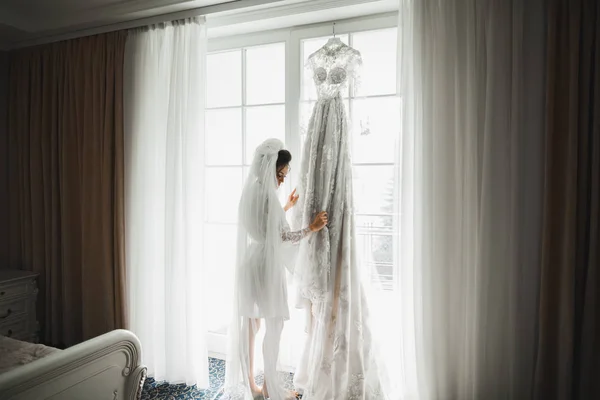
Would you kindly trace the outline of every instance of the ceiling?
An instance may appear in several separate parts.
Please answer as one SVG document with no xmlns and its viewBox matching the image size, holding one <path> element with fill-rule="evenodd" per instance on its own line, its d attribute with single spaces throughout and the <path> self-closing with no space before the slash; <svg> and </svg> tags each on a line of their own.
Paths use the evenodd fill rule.
<svg viewBox="0 0 600 400">
<path fill-rule="evenodd" d="M 58 0 L 1 0 L 0 5 L 0 46 L 5 47 L 11 47 L 18 43 L 45 37 L 137 19 L 225 3 L 241 3 L 243 1 L 223 0 Z"/>
<path fill-rule="evenodd" d="M 196 15 L 208 15 L 209 37 L 226 36 L 341 19 L 387 12 L 397 10 L 398 0 L 137 0 L 0 0 L 0 50 L 22 47 L 104 32 L 112 30 L 123 29 Z"/>
</svg>

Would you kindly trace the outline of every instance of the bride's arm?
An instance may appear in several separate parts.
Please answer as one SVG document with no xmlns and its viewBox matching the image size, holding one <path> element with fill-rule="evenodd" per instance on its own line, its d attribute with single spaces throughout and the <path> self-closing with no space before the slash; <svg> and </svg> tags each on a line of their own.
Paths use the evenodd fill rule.
<svg viewBox="0 0 600 400">
<path fill-rule="evenodd" d="M 312 223 L 308 227 L 303 229 L 299 231 L 291 232 L 288 224 L 285 222 L 282 233 L 282 237 L 283 241 L 289 241 L 293 243 L 297 243 L 303 239 L 311 233 L 319 231 L 325 227 L 328 222 L 327 212 L 323 211 L 318 214 L 317 215 Z"/>
<path fill-rule="evenodd" d="M 298 231 L 293 231 L 295 232 L 290 231 L 289 227 L 286 226 L 282 233 L 282 240 L 294 243 L 294 244 L 299 242 L 306 237 L 312 232 L 312 228 L 308 227 Z"/>
</svg>

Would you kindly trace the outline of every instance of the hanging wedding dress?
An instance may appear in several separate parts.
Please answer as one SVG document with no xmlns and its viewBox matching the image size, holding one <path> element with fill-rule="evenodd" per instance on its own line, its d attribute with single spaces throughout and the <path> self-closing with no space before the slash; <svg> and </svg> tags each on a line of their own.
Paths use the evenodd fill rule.
<svg viewBox="0 0 600 400">
<path fill-rule="evenodd" d="M 383 368 L 375 351 L 377 343 L 373 342 L 365 293 L 357 260 L 352 188 L 352 170 L 346 113 L 340 93 L 351 78 L 356 81 L 362 60 L 358 51 L 333 38 L 323 47 L 309 57 L 307 67 L 313 75 L 319 97 L 311 117 L 303 151 L 298 192 L 300 196 L 294 220 L 294 226 L 305 226 L 319 210 L 327 210 L 329 217 L 329 226 L 302 242 L 295 271 L 295 278 L 298 290 L 297 306 L 307 310 L 307 336 L 304 352 L 294 378 L 295 387 L 303 391 L 303 400 L 362 400 L 387 399 L 384 389 Z"/>
</svg>

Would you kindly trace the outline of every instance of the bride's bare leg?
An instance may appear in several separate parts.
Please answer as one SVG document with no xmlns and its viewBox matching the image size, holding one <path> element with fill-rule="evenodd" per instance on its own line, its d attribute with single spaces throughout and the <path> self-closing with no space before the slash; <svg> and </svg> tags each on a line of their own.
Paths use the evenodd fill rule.
<svg viewBox="0 0 600 400">
<path fill-rule="evenodd" d="M 298 398 L 299 397 L 299 393 L 295 391 L 291 391 L 287 390 L 285 392 L 285 400 L 294 400 Z M 264 398 L 267 399 L 269 398 L 269 392 L 268 392 L 266 380 L 265 380 L 262 391 Z"/>
<path fill-rule="evenodd" d="M 249 323 L 249 375 L 248 379 L 249 379 L 250 388 L 254 397 L 260 394 L 262 389 L 255 383 L 254 376 L 254 354 L 255 340 L 256 334 L 260 328 L 261 319 L 250 319 Z"/>
</svg>

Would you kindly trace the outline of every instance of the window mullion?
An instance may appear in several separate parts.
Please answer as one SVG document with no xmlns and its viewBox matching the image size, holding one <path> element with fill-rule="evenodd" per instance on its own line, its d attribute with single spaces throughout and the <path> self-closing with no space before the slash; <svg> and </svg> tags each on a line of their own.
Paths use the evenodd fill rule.
<svg viewBox="0 0 600 400">
<path fill-rule="evenodd" d="M 290 33 L 286 45 L 286 61 L 285 65 L 286 89 L 286 141 L 288 148 L 293 155 L 294 163 L 296 167 L 291 171 L 288 190 L 297 186 L 301 155 L 300 152 L 301 145 L 299 112 L 300 104 L 301 72 L 300 68 L 301 60 L 301 49 L 299 37 Z"/>
<path fill-rule="evenodd" d="M 246 89 L 247 85 L 246 68 L 246 49 L 242 48 L 241 50 L 242 64 L 241 72 L 242 76 L 242 96 L 241 117 L 241 121 L 242 125 L 241 129 L 242 135 L 242 185 L 244 185 L 246 178 L 243 172 L 243 166 L 248 164 L 250 160 L 246 160 L 246 148 L 247 140 L 246 136 L 247 132 L 246 125 Z"/>
</svg>

